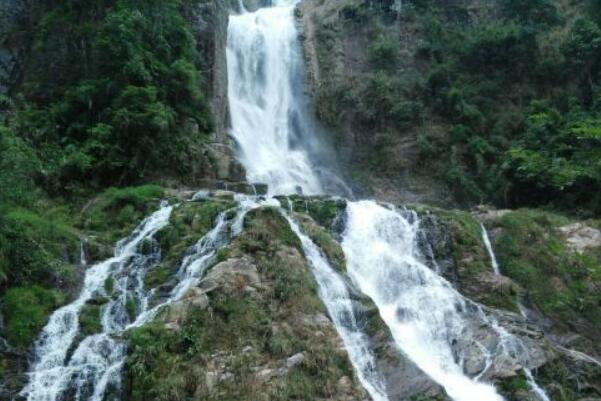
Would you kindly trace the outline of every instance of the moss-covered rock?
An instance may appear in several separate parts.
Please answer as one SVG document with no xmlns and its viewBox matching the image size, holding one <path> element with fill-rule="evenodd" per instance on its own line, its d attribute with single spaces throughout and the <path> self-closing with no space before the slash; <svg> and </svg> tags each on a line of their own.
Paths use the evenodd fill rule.
<svg viewBox="0 0 601 401">
<path fill-rule="evenodd" d="M 300 242 L 279 212 L 272 208 L 259 208 L 246 215 L 243 232 L 224 251 L 223 261 L 212 268 L 196 290 L 201 292 L 190 298 L 190 307 L 180 309 L 186 316 L 165 312 L 163 320 L 132 331 L 128 334 L 130 349 L 125 369 L 123 400 L 210 400 L 225 399 L 254 400 L 335 399 L 344 392 L 347 400 L 360 400 L 363 396 L 359 385 L 354 381 L 352 368 L 333 326 L 329 321 L 312 317 L 323 315 L 324 308 L 318 298 L 313 278 L 300 250 Z M 191 301 L 199 296 L 208 298 L 208 303 Z M 177 316 L 177 327 L 169 322 Z"/>
<path fill-rule="evenodd" d="M 332 229 L 332 225 L 336 218 L 346 207 L 346 202 L 344 199 L 340 199 L 327 197 L 306 197 L 298 195 L 287 197 L 278 197 L 284 209 L 308 215 L 317 223 L 328 230 Z"/>
<path fill-rule="evenodd" d="M 502 273 L 511 278 L 526 290 L 530 303 L 544 314 L 553 319 L 558 326 L 587 333 L 595 338 L 601 327 L 601 248 L 586 249 L 581 252 L 575 251 L 568 246 L 560 228 L 571 222 L 566 217 L 548 212 L 524 209 L 505 214 L 501 218 L 488 222 L 492 228 L 497 231 L 495 238 L 496 249 Z"/>
<path fill-rule="evenodd" d="M 98 242 L 105 244 L 112 244 L 128 235 L 137 224 L 153 210 L 157 208 L 160 200 L 164 197 L 164 190 L 160 186 L 152 185 L 146 185 L 138 187 L 111 188 L 89 202 L 82 212 L 78 226 L 84 230 Z"/>
<path fill-rule="evenodd" d="M 305 215 L 299 214 L 295 216 L 300 223 L 302 231 L 311 238 L 312 241 L 322 250 L 332 266 L 333 267 L 340 272 L 346 272 L 346 262 L 344 253 L 339 243 L 334 239 L 330 233 L 321 226 L 317 225 L 312 219 Z"/>
<path fill-rule="evenodd" d="M 80 312 L 79 319 L 80 335 L 85 336 L 93 335 L 102 331 L 101 314 L 102 309 L 102 305 L 97 304 L 88 302 L 84 306 Z"/>
<path fill-rule="evenodd" d="M 470 299 L 489 306 L 518 312 L 517 302 L 520 289 L 508 278 L 495 275 L 492 269 L 491 261 L 483 241 L 481 223 L 470 213 L 458 210 L 445 210 L 417 205 L 416 209 L 422 221 L 422 228 L 438 263 L 443 265 L 450 264 L 450 269 L 443 269 L 442 274 L 448 279 L 457 283 L 458 289 Z"/>
</svg>

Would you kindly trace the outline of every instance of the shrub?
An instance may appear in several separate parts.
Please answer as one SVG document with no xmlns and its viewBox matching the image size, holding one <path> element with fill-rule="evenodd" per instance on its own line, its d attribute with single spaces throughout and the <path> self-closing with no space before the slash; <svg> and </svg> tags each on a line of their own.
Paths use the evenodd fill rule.
<svg viewBox="0 0 601 401">
<path fill-rule="evenodd" d="M 2 298 L 3 304 L 3 312 L 6 319 L 5 333 L 8 341 L 13 345 L 20 348 L 24 348 L 28 346 L 46 323 L 49 313 L 64 302 L 64 298 L 58 291 L 50 290 L 37 286 L 30 286 L 28 287 L 17 287 L 9 289 Z"/>
</svg>

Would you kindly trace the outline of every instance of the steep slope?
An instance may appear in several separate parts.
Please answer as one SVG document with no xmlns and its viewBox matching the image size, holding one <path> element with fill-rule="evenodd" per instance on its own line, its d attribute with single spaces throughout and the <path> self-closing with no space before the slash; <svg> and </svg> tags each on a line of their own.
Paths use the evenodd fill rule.
<svg viewBox="0 0 601 401">
<path fill-rule="evenodd" d="M 522 0 L 392 1 L 345 0 L 327 2 L 307 0 L 298 7 L 299 23 L 303 28 L 304 46 L 316 114 L 329 127 L 348 166 L 368 191 L 382 198 L 424 201 L 443 205 L 455 202 L 472 205 L 484 200 L 503 206 L 535 206 L 549 204 L 570 209 L 574 203 L 581 205 L 576 212 L 588 215 L 598 213 L 598 198 L 588 196 L 588 189 L 599 185 L 599 160 L 598 117 L 595 84 L 599 80 L 601 51 L 596 45 L 599 35 L 598 3 L 588 1 Z"/>
</svg>

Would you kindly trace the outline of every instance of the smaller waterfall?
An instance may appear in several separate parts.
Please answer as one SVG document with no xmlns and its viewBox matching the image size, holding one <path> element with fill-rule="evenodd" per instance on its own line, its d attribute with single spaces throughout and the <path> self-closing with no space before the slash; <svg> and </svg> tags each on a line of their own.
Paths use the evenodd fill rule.
<svg viewBox="0 0 601 401">
<path fill-rule="evenodd" d="M 125 347 L 110 337 L 111 331 L 120 326 L 126 321 L 124 310 L 126 301 L 123 295 L 109 302 L 102 320 L 103 333 L 87 337 L 78 344 L 72 355 L 68 355 L 76 342 L 79 331 L 79 315 L 86 302 L 95 296 L 104 294 L 105 280 L 118 272 L 128 272 L 122 279 L 123 288 L 127 288 L 127 281 L 131 278 L 128 273 L 132 273 L 154 260 L 152 256 L 148 256 L 138 253 L 138 248 L 143 241 L 150 240 L 157 231 L 167 225 L 172 210 L 172 206 L 164 205 L 160 209 L 142 222 L 129 237 L 121 241 L 118 245 L 114 257 L 88 268 L 86 272 L 83 287 L 77 299 L 53 313 L 35 345 L 35 360 L 29 374 L 29 382 L 20 394 L 29 401 L 59 401 L 72 382 L 77 401 L 84 397 L 92 401 L 101 401 L 106 387 L 111 384 L 118 384 L 121 375 L 116 374 L 124 356 Z M 107 319 L 107 313 L 114 313 L 114 319 Z"/>
<path fill-rule="evenodd" d="M 384 385 L 377 373 L 374 357 L 367 338 L 358 325 L 347 286 L 339 274 L 335 272 L 319 249 L 308 236 L 303 233 L 296 222 L 282 210 L 281 211 L 287 219 L 292 229 L 301 241 L 305 256 L 309 262 L 312 272 L 318 285 L 319 296 L 325 305 L 332 320 L 342 340 L 361 383 L 374 401 L 388 401 Z"/>
<path fill-rule="evenodd" d="M 491 261 L 492 268 L 495 275 L 501 275 L 499 265 L 493 250 L 489 235 L 483 223 L 480 223 L 481 227 L 482 234 L 482 238 Z"/>
<path fill-rule="evenodd" d="M 466 302 L 452 287 L 449 283 L 422 263 L 418 250 L 417 238 L 419 231 L 419 221 L 413 213 L 411 222 L 399 213 L 385 208 L 372 201 L 350 202 L 347 207 L 348 221 L 342 244 L 347 260 L 347 269 L 354 283 L 375 302 L 397 345 L 421 370 L 445 388 L 450 397 L 457 401 L 500 401 L 504 399 L 496 393 L 493 386 L 473 380 L 465 375 L 455 357 L 452 345 L 470 334 L 463 316 L 467 309 Z"/>
<path fill-rule="evenodd" d="M 537 383 L 534 378 L 530 369 L 523 368 L 526 377 L 528 385 L 541 401 L 551 401 L 547 394 L 546 393 Z"/>
</svg>

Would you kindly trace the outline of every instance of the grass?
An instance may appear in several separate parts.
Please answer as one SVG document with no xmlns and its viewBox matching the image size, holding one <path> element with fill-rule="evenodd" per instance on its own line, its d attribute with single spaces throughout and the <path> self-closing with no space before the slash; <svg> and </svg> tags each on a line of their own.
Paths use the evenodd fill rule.
<svg viewBox="0 0 601 401">
<path fill-rule="evenodd" d="M 85 304 L 80 313 L 79 318 L 80 331 L 82 335 L 87 336 L 92 335 L 98 333 L 102 331 L 101 315 L 102 305 L 88 303 Z"/>
<path fill-rule="evenodd" d="M 210 308 L 191 310 L 180 329 L 169 331 L 159 321 L 130 331 L 127 335 L 130 345 L 124 371 L 123 401 L 159 400 L 176 401 L 192 399 L 221 400 L 255 400 L 327 399 L 336 394 L 338 380 L 343 376 L 353 377 L 353 371 L 346 354 L 338 349 L 339 340 L 332 326 L 318 328 L 302 325 L 299 315 L 324 313 L 324 308 L 317 296 L 316 285 L 300 250 L 299 240 L 276 209 L 261 208 L 248 213 L 243 232 L 223 251 L 218 259 L 246 257 L 256 265 L 262 284 L 249 292 L 245 286 L 220 288 L 208 293 Z M 278 367 L 280 362 L 299 352 L 305 355 L 303 362 L 281 377 L 275 377 L 265 384 L 257 378 L 256 366 Z M 216 383 L 212 392 L 205 385 L 206 373 L 218 370 L 216 364 L 233 375 L 233 379 Z"/>
<path fill-rule="evenodd" d="M 23 349 L 30 345 L 35 337 L 41 330 L 46 323 L 50 313 L 64 302 L 64 297 L 59 291 L 46 289 L 39 286 L 29 286 L 27 287 L 18 287 L 9 289 L 3 297 L 3 309 L 5 317 L 5 328 L 4 332 L 9 343 L 16 347 Z"/>
<path fill-rule="evenodd" d="M 579 319 L 589 321 L 597 330 L 601 330 L 601 294 L 594 290 L 595 283 L 599 284 L 601 276 L 601 253 L 599 249 L 587 250 L 581 254 L 574 252 L 567 247 L 558 229 L 562 225 L 569 224 L 570 220 L 554 213 L 535 210 L 522 209 L 503 216 L 494 226 L 503 229 L 497 240 L 497 254 L 503 273 L 513 279 L 528 292 L 530 301 L 548 316 L 569 325 Z"/>
<path fill-rule="evenodd" d="M 144 185 L 136 187 L 116 188 L 109 188 L 96 199 L 91 204 L 82 214 L 78 223 L 79 227 L 89 232 L 96 237 L 100 242 L 112 245 L 125 236 L 145 217 L 158 207 L 158 201 L 164 197 L 164 190 L 158 185 Z"/>
</svg>

